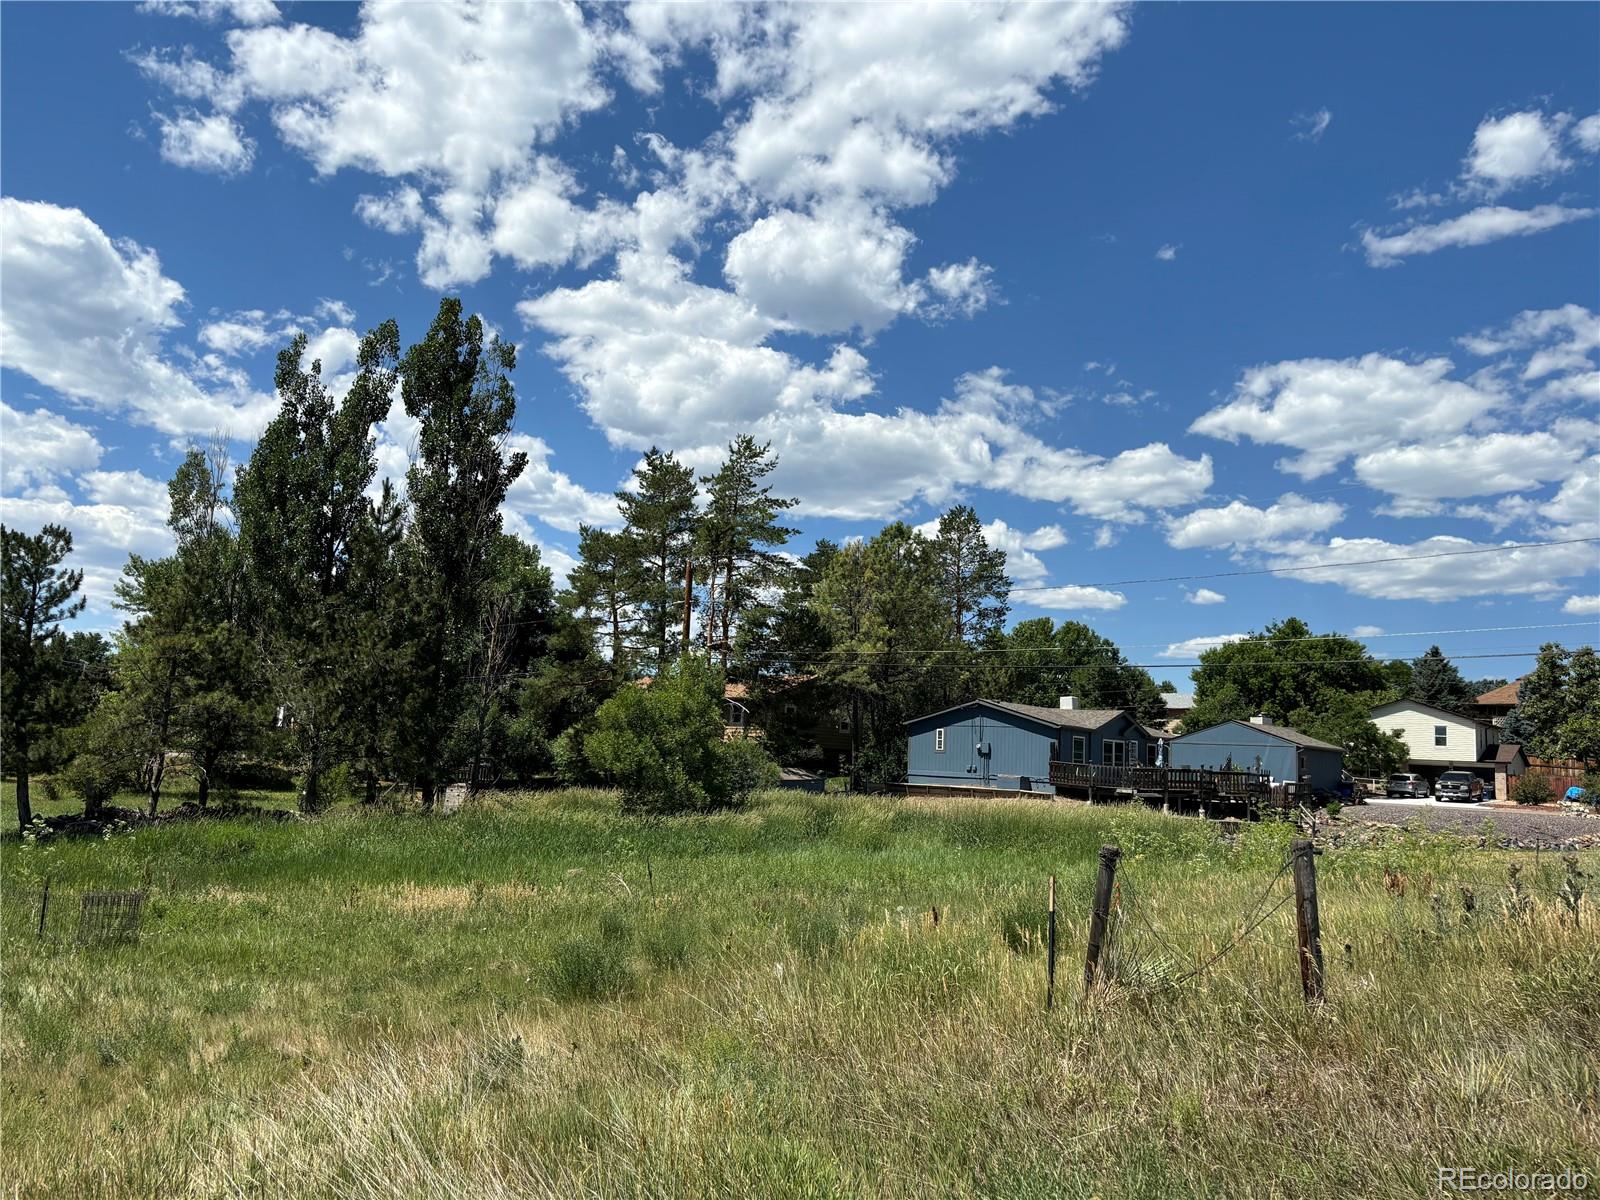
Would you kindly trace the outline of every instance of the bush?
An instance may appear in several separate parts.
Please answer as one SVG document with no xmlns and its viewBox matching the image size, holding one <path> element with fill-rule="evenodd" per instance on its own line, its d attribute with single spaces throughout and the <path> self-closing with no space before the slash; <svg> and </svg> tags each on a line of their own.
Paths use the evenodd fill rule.
<svg viewBox="0 0 1600 1200">
<path fill-rule="evenodd" d="M 1518 777 L 1511 789 L 1511 797 L 1518 805 L 1534 805 L 1550 803 L 1553 799 L 1553 793 L 1548 778 L 1543 775 L 1527 772 Z"/>
<path fill-rule="evenodd" d="M 751 765 L 740 750 L 729 756 L 729 743 L 724 743 L 721 713 L 722 678 L 707 663 L 687 655 L 645 689 L 628 683 L 596 712 L 594 731 L 584 738 L 583 747 L 588 764 L 622 789 L 627 806 L 657 812 L 700 811 L 722 806 L 738 798 L 732 786 L 735 762 L 745 778 Z"/>
<path fill-rule="evenodd" d="M 764 788 L 776 786 L 781 776 L 780 768 L 768 755 L 760 742 L 748 739 L 721 742 L 720 752 L 727 783 L 729 799 L 736 803 L 743 802 L 753 793 Z"/>
<path fill-rule="evenodd" d="M 560 1000 L 592 1000 L 616 996 L 625 992 L 632 986 L 633 974 L 621 946 L 587 938 L 570 938 L 556 945 L 546 969 L 546 982 L 551 995 Z"/>
<path fill-rule="evenodd" d="M 85 814 L 92 816 L 110 802 L 118 790 L 128 781 L 112 759 L 98 753 L 85 751 L 76 754 L 61 775 L 68 788 L 83 800 Z"/>
<path fill-rule="evenodd" d="M 1592 806 L 1600 806 L 1600 771 L 1589 771 L 1583 776 L 1582 785 L 1585 792 L 1584 801 Z"/>
</svg>

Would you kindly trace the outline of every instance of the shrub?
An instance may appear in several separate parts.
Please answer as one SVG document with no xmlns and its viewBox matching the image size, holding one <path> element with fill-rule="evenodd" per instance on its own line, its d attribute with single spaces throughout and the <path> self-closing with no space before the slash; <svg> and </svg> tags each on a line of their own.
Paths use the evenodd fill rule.
<svg viewBox="0 0 1600 1200">
<path fill-rule="evenodd" d="M 108 803 L 127 780 L 112 759 L 98 753 L 85 751 L 75 755 L 62 774 L 67 786 L 83 800 L 85 815 L 94 816 Z"/>
<path fill-rule="evenodd" d="M 1553 795 L 1548 778 L 1543 775 L 1527 772 L 1518 777 L 1511 789 L 1511 797 L 1518 805 L 1533 805 L 1551 803 Z"/>
<path fill-rule="evenodd" d="M 594 1000 L 620 995 L 632 987 L 633 973 L 620 946 L 580 937 L 565 940 L 557 944 L 546 967 L 546 982 L 551 995 L 560 1000 Z"/>
<path fill-rule="evenodd" d="M 583 749 L 589 764 L 622 789 L 627 806 L 657 812 L 694 811 L 719 807 L 735 799 L 728 743 L 724 742 L 720 706 L 722 676 L 695 656 L 686 656 L 644 688 L 626 684 L 596 712 L 594 731 L 584 738 Z M 741 771 L 749 765 L 740 757 Z"/>
<path fill-rule="evenodd" d="M 782 774 L 759 741 L 748 739 L 721 742 L 720 754 L 726 778 L 729 799 L 736 803 L 744 802 L 753 792 L 776 785 Z"/>
<path fill-rule="evenodd" d="M 1582 783 L 1585 792 L 1584 801 L 1592 806 L 1600 806 L 1600 771 L 1591 770 L 1584 775 Z"/>
</svg>

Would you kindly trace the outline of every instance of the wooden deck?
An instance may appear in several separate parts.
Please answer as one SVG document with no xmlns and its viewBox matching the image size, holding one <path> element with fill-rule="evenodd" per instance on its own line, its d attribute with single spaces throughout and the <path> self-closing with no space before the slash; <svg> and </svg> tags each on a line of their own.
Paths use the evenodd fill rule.
<svg viewBox="0 0 1600 1200">
<path fill-rule="evenodd" d="M 1250 812 L 1289 808 L 1295 801 L 1298 788 L 1292 784 L 1274 786 L 1268 774 L 1242 770 L 1214 770 L 1133 765 L 1116 766 L 1051 761 L 1049 780 L 1058 793 L 1083 794 L 1091 801 L 1141 799 L 1179 809 L 1202 807 L 1211 810 Z"/>
</svg>

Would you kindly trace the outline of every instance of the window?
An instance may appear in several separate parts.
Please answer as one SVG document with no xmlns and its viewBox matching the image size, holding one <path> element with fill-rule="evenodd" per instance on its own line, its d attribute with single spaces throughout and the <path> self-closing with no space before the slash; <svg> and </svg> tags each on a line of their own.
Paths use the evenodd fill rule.
<svg viewBox="0 0 1600 1200">
<path fill-rule="evenodd" d="M 945 752 L 946 746 L 946 730 L 942 728 L 934 730 L 934 752 L 941 753 Z"/>
<path fill-rule="evenodd" d="M 1126 743 L 1118 740 L 1107 739 L 1102 744 L 1102 765 L 1121 766 L 1126 764 Z"/>
<path fill-rule="evenodd" d="M 1146 759 L 1147 765 L 1152 766 L 1158 765 L 1158 743 L 1153 742 L 1146 744 Z"/>
<path fill-rule="evenodd" d="M 1448 727 L 1445 725 L 1434 725 L 1434 743 L 1436 747 L 1445 747 L 1448 743 Z"/>
<path fill-rule="evenodd" d="M 1082 764 L 1086 762 L 1087 755 L 1086 748 L 1086 738 L 1082 736 L 1074 736 L 1072 740 L 1071 763 Z"/>
</svg>

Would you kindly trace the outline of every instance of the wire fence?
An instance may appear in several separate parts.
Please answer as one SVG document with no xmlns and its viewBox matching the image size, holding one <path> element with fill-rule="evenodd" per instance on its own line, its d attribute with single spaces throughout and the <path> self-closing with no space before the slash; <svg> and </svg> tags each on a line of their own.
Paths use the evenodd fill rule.
<svg viewBox="0 0 1600 1200">
<path fill-rule="evenodd" d="M 135 945 L 141 938 L 149 893 L 145 889 L 123 891 L 65 887 L 46 880 L 36 893 L 30 910 L 28 931 L 36 940 L 57 946 L 90 947 Z"/>
</svg>

